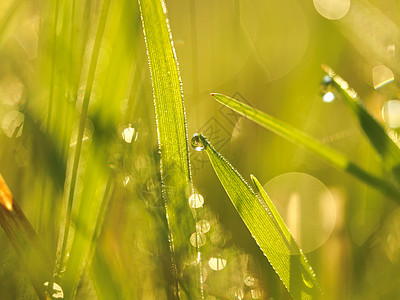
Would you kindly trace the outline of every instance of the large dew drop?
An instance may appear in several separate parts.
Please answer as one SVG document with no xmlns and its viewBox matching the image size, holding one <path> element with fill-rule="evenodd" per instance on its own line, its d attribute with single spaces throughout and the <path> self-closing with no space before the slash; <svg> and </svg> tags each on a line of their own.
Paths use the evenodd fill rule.
<svg viewBox="0 0 400 300">
<path fill-rule="evenodd" d="M 195 151 L 202 151 L 204 150 L 204 146 L 201 141 L 200 138 L 199 134 L 196 132 L 193 136 L 191 140 L 191 145 Z"/>
</svg>

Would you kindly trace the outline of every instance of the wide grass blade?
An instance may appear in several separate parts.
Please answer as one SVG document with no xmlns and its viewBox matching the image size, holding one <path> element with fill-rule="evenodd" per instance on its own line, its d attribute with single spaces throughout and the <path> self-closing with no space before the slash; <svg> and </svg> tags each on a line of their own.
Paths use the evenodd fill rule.
<svg viewBox="0 0 400 300">
<path fill-rule="evenodd" d="M 338 90 L 343 97 L 342 98 L 347 105 L 355 115 L 363 131 L 376 151 L 381 157 L 387 169 L 393 172 L 397 181 L 400 182 L 400 149 L 392 139 L 388 135 L 386 131 L 377 121 L 365 108 L 362 104 L 357 93 L 352 89 L 346 81 L 335 73 L 330 67 L 323 65 L 322 68 L 332 79 L 332 83 Z"/>
<path fill-rule="evenodd" d="M 170 235 L 170 245 L 173 275 L 175 279 L 171 296 L 175 297 L 179 296 L 179 285 L 186 284 L 180 291 L 188 293 L 192 299 L 199 297 L 194 295 L 200 290 L 194 282 L 184 281 L 179 281 L 178 276 L 183 273 L 185 266 L 184 258 L 196 259 L 195 249 L 189 243 L 190 236 L 195 230 L 195 221 L 187 201 L 192 189 L 191 176 L 189 164 L 189 155 L 184 105 L 179 70 L 166 13 L 166 7 L 163 0 L 142 0 L 139 1 L 148 57 L 152 79 L 153 89 L 161 167 L 162 195 L 166 208 L 166 214 Z M 188 286 L 195 287 L 189 290 Z"/>
<path fill-rule="evenodd" d="M 237 211 L 262 251 L 294 299 L 311 299 L 314 297 L 318 297 L 321 293 L 316 277 L 308 261 L 293 239 L 279 214 L 257 180 L 252 176 L 257 188 L 260 191 L 263 201 L 260 200 L 254 191 L 238 172 L 221 154 L 217 152 L 204 136 L 200 135 L 198 137 L 203 145 L 207 153 L 216 174 Z"/>
<path fill-rule="evenodd" d="M 263 112 L 238 101 L 225 95 L 215 93 L 211 95 L 221 103 L 260 125 L 269 130 L 277 134 L 291 142 L 302 146 L 307 150 L 337 169 L 344 171 L 354 176 L 360 180 L 392 197 L 392 198 L 398 202 L 400 198 L 400 191 L 387 181 L 370 173 L 354 163 L 349 161 L 347 157 L 310 136 L 295 128 Z"/>
<path fill-rule="evenodd" d="M 21 259 L 39 299 L 47 299 L 45 283 L 52 280 L 52 264 L 45 253 L 33 228 L 24 214 L 18 205 L 14 200 L 10 191 L 2 176 L 0 175 L 0 223 L 7 235 L 10 241 Z"/>
</svg>

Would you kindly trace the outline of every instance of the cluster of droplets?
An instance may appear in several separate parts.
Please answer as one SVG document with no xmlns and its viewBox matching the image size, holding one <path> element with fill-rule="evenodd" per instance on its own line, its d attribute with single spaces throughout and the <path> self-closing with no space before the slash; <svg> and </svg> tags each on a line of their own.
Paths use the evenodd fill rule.
<svg viewBox="0 0 400 300">
<path fill-rule="evenodd" d="M 322 93 L 322 98 L 323 102 L 328 103 L 329 103 L 335 100 L 336 96 L 335 95 L 335 90 L 333 84 L 333 79 L 329 75 L 325 75 L 322 80 L 320 87 L 321 95 Z"/>
</svg>

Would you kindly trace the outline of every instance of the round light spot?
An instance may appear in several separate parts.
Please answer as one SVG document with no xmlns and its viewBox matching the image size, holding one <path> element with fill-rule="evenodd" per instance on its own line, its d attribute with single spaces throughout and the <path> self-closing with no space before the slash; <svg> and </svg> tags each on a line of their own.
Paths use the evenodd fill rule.
<svg viewBox="0 0 400 300">
<path fill-rule="evenodd" d="M 378 89 L 390 82 L 394 81 L 394 77 L 393 73 L 389 68 L 384 65 L 378 65 L 374 67 L 373 67 L 372 71 L 373 85 L 375 89 Z"/>
<path fill-rule="evenodd" d="M 209 222 L 210 221 L 205 220 L 201 220 L 197 222 L 196 225 L 197 230 L 201 232 L 202 233 L 206 233 L 210 230 L 211 226 Z"/>
<path fill-rule="evenodd" d="M 335 224 L 336 216 L 336 206 L 332 195 L 326 186 L 320 181 L 314 177 L 304 173 L 298 173 L 294 172 L 284 174 L 276 177 L 269 181 L 264 187 L 279 212 L 290 230 L 292 235 L 300 247 L 307 253 L 321 246 L 327 240 L 331 233 Z"/>
<path fill-rule="evenodd" d="M 194 193 L 189 198 L 189 205 L 193 208 L 198 208 L 202 207 L 204 203 L 204 199 L 202 195 Z"/>
<path fill-rule="evenodd" d="M 343 18 L 348 12 L 350 8 L 350 0 L 313 0 L 315 8 L 318 12 L 319 14 L 325 18 L 333 20 L 337 20 Z"/>
<path fill-rule="evenodd" d="M 245 285 L 249 287 L 253 287 L 254 286 L 256 281 L 254 277 L 250 276 L 246 276 L 245 280 L 244 281 Z"/>
<path fill-rule="evenodd" d="M 382 109 L 382 116 L 384 120 L 385 123 L 391 128 L 399 128 L 400 126 L 400 101 L 398 100 L 388 100 L 384 105 Z"/>
<path fill-rule="evenodd" d="M 195 231 L 190 237 L 190 242 L 193 247 L 201 247 L 205 245 L 207 240 L 205 234 L 201 233 L 196 233 Z"/>
<path fill-rule="evenodd" d="M 227 261 L 225 259 L 221 258 L 212 257 L 211 259 L 210 257 L 209 263 L 208 261 L 209 266 L 212 270 L 217 271 L 224 269 L 226 267 Z"/>
</svg>

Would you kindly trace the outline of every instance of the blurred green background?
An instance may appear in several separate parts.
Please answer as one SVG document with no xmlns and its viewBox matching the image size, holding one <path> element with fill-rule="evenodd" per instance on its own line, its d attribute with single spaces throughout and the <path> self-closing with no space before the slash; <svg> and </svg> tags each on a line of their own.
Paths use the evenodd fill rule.
<svg viewBox="0 0 400 300">
<path fill-rule="evenodd" d="M 396 204 L 377 191 L 326 164 L 303 150 L 223 107 L 210 97 L 210 92 L 220 92 L 247 103 L 284 121 L 340 151 L 375 174 L 381 174 L 379 159 L 358 127 L 354 118 L 338 97 L 328 103 L 321 88 L 322 63 L 330 65 L 358 91 L 368 111 L 382 123 L 396 141 L 400 119 L 399 89 L 400 5 L 398 1 L 325 0 L 303 1 L 288 0 L 248 1 L 234 0 L 167 1 L 168 15 L 182 78 L 189 138 L 197 130 L 201 131 L 232 163 L 247 179 L 253 173 L 261 181 L 314 268 L 324 291 L 324 299 L 399 299 L 400 211 Z M 111 1 L 94 77 L 90 80 L 90 63 L 103 1 L 41 0 L 1 0 L 0 8 L 0 171 L 48 251 L 49 265 L 55 264 L 58 234 L 63 224 L 62 204 L 69 188 L 79 120 L 85 91 L 91 95 L 83 139 L 72 217 L 72 231 L 81 223 L 94 231 L 101 202 L 95 200 L 86 202 L 80 199 L 109 199 L 99 239 L 77 243 L 76 252 L 90 244 L 92 265 L 84 265 L 76 299 L 164 299 L 170 279 L 168 273 L 168 234 L 160 191 L 157 141 L 151 84 L 138 6 L 134 1 L 122 0 Z M 203 256 L 209 262 L 204 265 L 206 299 L 288 299 L 288 294 L 238 216 L 212 170 L 205 153 L 191 151 L 191 163 L 195 188 L 205 199 L 198 213 L 208 224 Z M 35 299 L 35 294 L 20 262 L 5 233 L 0 231 L 0 293 L 2 299 Z M 107 182 L 113 187 L 107 195 Z M 215 268 L 215 259 L 221 259 Z"/>
</svg>

